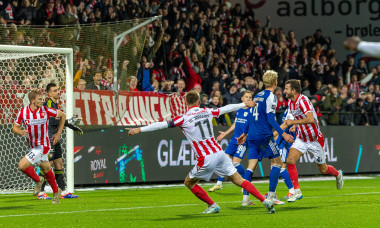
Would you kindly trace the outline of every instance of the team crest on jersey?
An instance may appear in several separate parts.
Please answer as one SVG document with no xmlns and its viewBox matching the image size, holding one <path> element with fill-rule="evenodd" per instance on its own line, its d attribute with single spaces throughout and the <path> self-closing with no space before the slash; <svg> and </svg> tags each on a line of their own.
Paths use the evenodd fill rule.
<svg viewBox="0 0 380 228">
<path fill-rule="evenodd" d="M 30 123 L 29 119 L 25 119 L 24 121 L 26 125 L 30 125 Z"/>
<path fill-rule="evenodd" d="M 248 114 L 248 112 L 244 112 L 244 116 L 245 118 Z"/>
<path fill-rule="evenodd" d="M 41 117 L 44 118 L 45 117 L 45 113 L 41 113 Z"/>
</svg>

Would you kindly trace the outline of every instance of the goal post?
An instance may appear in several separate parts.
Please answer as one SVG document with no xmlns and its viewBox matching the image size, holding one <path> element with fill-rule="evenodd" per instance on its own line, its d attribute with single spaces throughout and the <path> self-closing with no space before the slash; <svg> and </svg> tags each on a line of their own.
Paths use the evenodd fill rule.
<svg viewBox="0 0 380 228">
<path fill-rule="evenodd" d="M 156 16 L 149 18 L 148 18 L 144 21 L 136 25 L 129 29 L 114 37 L 113 52 L 113 61 L 114 81 L 114 85 L 118 85 L 117 84 L 119 78 L 118 75 L 119 75 L 118 68 L 119 67 L 118 60 L 119 62 L 118 56 L 118 52 L 120 47 L 125 40 L 126 36 L 147 25 L 152 23 L 154 21 L 162 18 L 162 15 L 158 15 L 160 16 Z M 119 90 L 118 86 L 114 86 L 114 91 L 117 97 L 117 95 Z M 124 81 L 120 84 L 123 86 Z M 143 40 L 144 42 L 145 40 L 145 36 Z"/>
<path fill-rule="evenodd" d="M 73 116 L 74 101 L 73 96 L 73 49 L 67 48 L 33 47 L 27 46 L 0 45 L 0 122 L 0 192 L 19 192 L 32 190 L 33 186 L 33 182 L 18 170 L 18 161 L 28 152 L 28 148 L 25 137 L 16 136 L 11 133 L 11 129 L 18 110 L 28 104 L 27 97 L 27 92 L 32 88 L 41 88 L 45 89 L 48 82 L 56 82 L 61 88 L 61 97 L 59 105 L 59 109 L 64 111 L 68 119 Z M 62 148 L 64 152 L 65 159 L 66 187 L 69 192 L 74 192 L 74 139 L 73 131 L 69 130 L 63 132 L 61 136 Z"/>
</svg>

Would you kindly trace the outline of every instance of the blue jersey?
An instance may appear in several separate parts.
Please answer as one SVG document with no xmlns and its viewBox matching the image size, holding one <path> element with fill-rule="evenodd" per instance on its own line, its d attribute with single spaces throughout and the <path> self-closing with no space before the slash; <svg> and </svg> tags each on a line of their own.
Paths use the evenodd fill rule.
<svg viewBox="0 0 380 228">
<path fill-rule="evenodd" d="M 240 137 L 244 132 L 245 123 L 246 124 L 251 113 L 251 109 L 242 109 L 244 108 L 240 109 L 236 112 L 235 124 L 235 128 L 233 137 L 231 138 L 229 143 L 237 144 L 237 142 L 236 138 Z"/>
<path fill-rule="evenodd" d="M 272 127 L 279 129 L 278 123 L 276 122 L 274 117 L 277 105 L 277 99 L 272 92 L 268 90 L 264 90 L 255 96 L 254 100 L 258 99 L 255 107 L 251 108 L 252 110 L 248 123 L 244 132 L 248 134 L 247 140 L 260 140 L 264 138 L 268 138 L 268 137 L 273 135 Z M 273 124 L 277 124 L 277 128 L 275 125 Z"/>
<path fill-rule="evenodd" d="M 284 132 L 291 135 L 295 140 L 296 138 L 297 129 L 295 132 L 290 132 L 290 130 L 291 126 L 286 129 L 285 130 Z M 281 145 L 283 143 L 287 143 L 283 138 L 282 135 L 279 135 L 276 142 L 277 145 Z M 283 123 L 285 122 L 285 119 L 289 111 L 289 109 L 288 107 L 284 113 L 282 120 L 282 124 Z M 289 149 L 291 147 L 292 143 L 288 143 L 288 145 Z"/>
</svg>

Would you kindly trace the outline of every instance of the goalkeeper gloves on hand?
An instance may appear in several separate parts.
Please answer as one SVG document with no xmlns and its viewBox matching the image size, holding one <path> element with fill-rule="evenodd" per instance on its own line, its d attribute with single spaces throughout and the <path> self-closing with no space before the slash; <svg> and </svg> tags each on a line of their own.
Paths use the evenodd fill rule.
<svg viewBox="0 0 380 228">
<path fill-rule="evenodd" d="M 81 136 L 82 135 L 84 134 L 83 130 L 77 126 L 73 125 L 72 130 L 74 130 L 77 134 Z"/>
<path fill-rule="evenodd" d="M 74 115 L 72 118 L 68 119 L 68 124 L 74 125 L 78 125 L 82 119 L 81 117 L 78 117 L 78 115 Z"/>
</svg>

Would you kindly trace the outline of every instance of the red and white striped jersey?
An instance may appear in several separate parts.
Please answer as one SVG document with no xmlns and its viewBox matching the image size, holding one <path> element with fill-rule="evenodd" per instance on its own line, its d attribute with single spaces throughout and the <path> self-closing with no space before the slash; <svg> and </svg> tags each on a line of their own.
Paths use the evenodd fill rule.
<svg viewBox="0 0 380 228">
<path fill-rule="evenodd" d="M 306 113 L 311 112 L 312 112 L 314 119 L 314 123 L 312 124 L 299 124 L 297 128 L 298 132 L 297 133 L 297 138 L 299 138 L 303 141 L 305 142 L 309 142 L 317 140 L 319 141 L 322 147 L 323 147 L 323 136 L 320 130 L 319 125 L 319 124 L 316 112 L 312 104 L 309 99 L 305 96 L 301 94 L 300 93 L 295 102 L 289 99 L 288 106 L 291 114 L 294 116 L 295 120 L 305 119 L 306 117 Z"/>
<path fill-rule="evenodd" d="M 168 122 L 170 127 L 180 127 L 185 135 L 189 141 L 192 148 L 196 153 L 197 159 L 201 158 L 207 155 L 221 151 L 222 149 L 214 137 L 212 121 L 214 117 L 218 118 L 220 114 L 220 110 L 218 109 L 199 108 L 198 106 L 190 107 L 186 113 L 180 116 L 173 118 L 173 120 Z"/>
<path fill-rule="evenodd" d="M 57 109 L 50 108 L 43 106 L 34 111 L 31 110 L 30 105 L 20 109 L 14 122 L 18 125 L 23 124 L 25 128 L 28 132 L 28 142 L 29 148 L 34 148 L 40 145 L 50 148 L 50 143 L 48 135 L 48 125 L 49 117 L 57 117 L 58 113 Z"/>
</svg>

